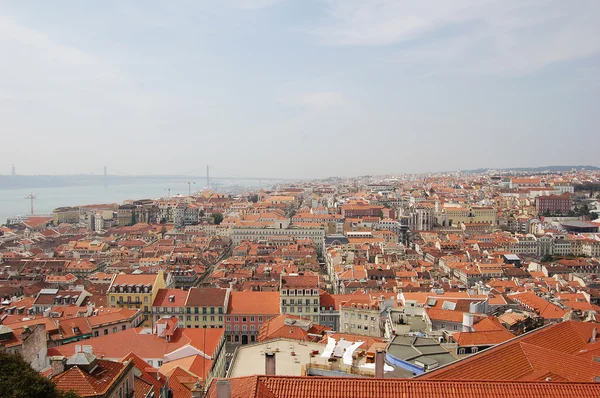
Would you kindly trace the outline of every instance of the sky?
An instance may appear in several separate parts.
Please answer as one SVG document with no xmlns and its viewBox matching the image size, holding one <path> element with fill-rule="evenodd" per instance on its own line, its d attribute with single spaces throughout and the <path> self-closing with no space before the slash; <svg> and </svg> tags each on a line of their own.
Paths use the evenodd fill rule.
<svg viewBox="0 0 600 398">
<path fill-rule="evenodd" d="M 600 165 L 598 144 L 600 115 L 600 4 L 599 0 L 199 0 L 157 1 L 6 0 L 0 2 L 0 174 L 8 174 L 13 163 L 18 174 L 102 173 L 104 165 L 110 174 L 203 174 L 208 163 L 216 176 L 311 178 L 334 176 L 430 172 L 443 170 L 558 165 Z"/>
</svg>

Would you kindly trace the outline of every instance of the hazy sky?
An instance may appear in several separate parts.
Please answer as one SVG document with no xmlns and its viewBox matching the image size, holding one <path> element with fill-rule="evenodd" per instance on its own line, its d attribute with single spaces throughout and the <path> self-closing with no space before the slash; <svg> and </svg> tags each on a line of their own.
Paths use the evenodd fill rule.
<svg viewBox="0 0 600 398">
<path fill-rule="evenodd" d="M 215 175 L 309 177 L 562 164 L 599 164 L 600 84 L 600 0 L 313 0 L 117 1 L 7 0 L 0 2 L 0 173 L 9 174 L 12 162 L 22 174 L 101 173 L 105 164 L 112 173 L 204 173 L 205 164 L 211 164 Z"/>
</svg>

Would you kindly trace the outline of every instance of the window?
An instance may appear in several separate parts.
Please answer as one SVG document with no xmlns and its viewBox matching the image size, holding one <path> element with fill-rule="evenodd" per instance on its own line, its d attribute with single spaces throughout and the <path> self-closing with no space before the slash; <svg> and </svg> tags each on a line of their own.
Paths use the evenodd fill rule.
<svg viewBox="0 0 600 398">
<path fill-rule="evenodd" d="M 250 317 L 250 322 L 255 322 L 255 317 L 253 316 Z"/>
<path fill-rule="evenodd" d="M 104 335 L 106 335 L 108 334 L 108 329 L 104 329 L 104 333 L 103 331 Z"/>
<path fill-rule="evenodd" d="M 205 314 L 207 313 L 207 308 L 206 307 L 202 307 L 202 313 Z"/>
<path fill-rule="evenodd" d="M 215 308 L 213 307 L 210 308 L 210 313 L 213 314 L 215 313 Z"/>
<path fill-rule="evenodd" d="M 221 314 L 223 314 L 223 308 L 221 307 L 218 308 L 218 313 Z"/>
<path fill-rule="evenodd" d="M 302 307 L 298 307 L 298 312 L 301 313 L 302 311 Z"/>
<path fill-rule="evenodd" d="M 459 348 L 458 353 L 460 355 L 464 355 L 466 352 L 465 348 Z"/>
<path fill-rule="evenodd" d="M 258 318 L 259 323 L 262 323 L 263 322 L 263 318 L 264 317 L 260 316 Z"/>
<path fill-rule="evenodd" d="M 126 330 L 126 325 L 122 325 L 121 329 L 122 331 Z"/>
<path fill-rule="evenodd" d="M 243 333 L 247 332 L 247 325 L 243 324 L 245 325 L 242 325 L 242 332 L 245 332 Z"/>
<path fill-rule="evenodd" d="M 215 316 L 211 316 L 210 319 L 211 322 L 214 322 L 215 320 Z"/>
<path fill-rule="evenodd" d="M 207 317 L 205 314 L 202 318 L 204 319 L 202 319 L 205 323 L 207 321 Z"/>
<path fill-rule="evenodd" d="M 111 302 L 115 302 L 116 297 L 115 296 L 111 296 Z"/>
<path fill-rule="evenodd" d="M 187 321 L 191 321 L 191 316 L 188 315 L 186 318 Z"/>
<path fill-rule="evenodd" d="M 197 307 L 194 308 L 194 313 L 197 314 L 199 313 L 199 308 Z"/>
<path fill-rule="evenodd" d="M 441 326 L 442 329 L 445 329 L 446 328 L 446 324 L 444 323 L 442 323 Z"/>
<path fill-rule="evenodd" d="M 251 332 L 255 332 L 255 325 L 250 325 L 250 330 Z"/>
<path fill-rule="evenodd" d="M 236 321 L 234 322 L 238 322 L 239 320 L 238 316 L 235 316 L 234 320 Z"/>
<path fill-rule="evenodd" d="M 242 316 L 242 322 L 246 322 L 247 320 L 248 319 L 244 316 L 243 318 Z"/>
<path fill-rule="evenodd" d="M 223 322 L 223 316 L 219 316 L 218 318 L 219 322 Z"/>
<path fill-rule="evenodd" d="M 162 360 L 158 360 L 158 365 L 159 367 L 162 366 L 163 362 Z"/>
<path fill-rule="evenodd" d="M 199 316 L 197 315 L 195 316 L 194 317 L 194 321 L 198 322 L 199 320 Z"/>
<path fill-rule="evenodd" d="M 239 331 L 239 325 L 234 325 L 234 332 L 238 333 Z"/>
<path fill-rule="evenodd" d="M 226 327 L 226 331 L 229 332 L 231 331 L 231 325 L 227 324 Z"/>
<path fill-rule="evenodd" d="M 471 349 L 471 353 L 477 353 L 478 351 L 478 347 L 472 347 Z"/>
</svg>

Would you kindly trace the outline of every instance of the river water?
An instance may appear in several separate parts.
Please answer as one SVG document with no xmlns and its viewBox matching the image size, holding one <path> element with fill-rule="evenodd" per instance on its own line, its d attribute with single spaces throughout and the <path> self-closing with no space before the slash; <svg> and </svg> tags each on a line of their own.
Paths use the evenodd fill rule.
<svg viewBox="0 0 600 398">
<path fill-rule="evenodd" d="M 7 218 L 30 213 L 30 200 L 26 197 L 32 193 L 37 197 L 34 201 L 34 208 L 35 214 L 50 214 L 55 207 L 107 203 L 121 203 L 125 200 L 134 199 L 154 199 L 168 196 L 167 188 L 171 188 L 171 195 L 188 194 L 188 185 L 181 183 L 157 182 L 144 182 L 127 185 L 99 186 L 79 186 L 48 188 L 14 189 L 0 190 L 0 225 L 4 224 Z M 241 186 L 252 187 L 258 184 L 254 181 L 235 181 L 236 186 L 225 184 L 217 191 L 227 193 L 243 190 Z M 203 188 L 202 186 L 192 185 L 192 192 Z"/>
</svg>

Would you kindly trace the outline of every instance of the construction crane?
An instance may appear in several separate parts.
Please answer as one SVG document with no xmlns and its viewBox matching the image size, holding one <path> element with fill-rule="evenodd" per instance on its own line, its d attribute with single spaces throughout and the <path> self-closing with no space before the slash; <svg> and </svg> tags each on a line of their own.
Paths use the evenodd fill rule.
<svg viewBox="0 0 600 398">
<path fill-rule="evenodd" d="M 188 196 L 191 196 L 191 184 L 196 184 L 194 183 L 196 182 L 188 181 L 183 182 L 188 184 Z"/>
<path fill-rule="evenodd" d="M 30 200 L 31 214 L 32 215 L 34 215 L 34 199 L 36 199 L 36 196 L 32 193 L 29 194 L 31 195 L 26 196 L 25 199 L 29 199 Z"/>
</svg>

